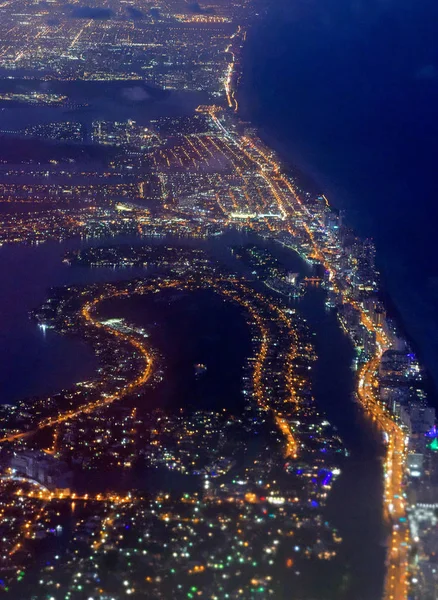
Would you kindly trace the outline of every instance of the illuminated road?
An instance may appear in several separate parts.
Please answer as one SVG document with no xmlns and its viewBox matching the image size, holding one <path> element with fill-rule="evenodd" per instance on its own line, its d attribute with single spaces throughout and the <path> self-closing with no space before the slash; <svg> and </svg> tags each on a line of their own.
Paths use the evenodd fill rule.
<svg viewBox="0 0 438 600">
<path fill-rule="evenodd" d="M 406 469 L 407 437 L 400 425 L 396 423 L 393 416 L 380 402 L 376 380 L 376 375 L 383 353 L 391 347 L 389 342 L 381 329 L 375 326 L 360 304 L 351 300 L 346 293 L 343 293 L 344 302 L 352 304 L 360 313 L 362 324 L 370 331 L 375 332 L 377 349 L 375 356 L 363 367 L 359 375 L 357 392 L 360 401 L 367 413 L 388 436 L 384 474 L 384 505 L 385 515 L 391 527 L 391 534 L 388 542 L 387 565 L 387 573 L 383 600 L 406 600 L 408 592 L 408 569 L 409 533 L 406 517 L 406 503 L 403 495 Z M 216 111 L 212 110 L 210 115 L 213 122 L 229 144 L 238 149 L 250 160 L 268 184 L 286 223 L 279 226 L 280 229 L 287 229 L 292 235 L 296 227 L 296 219 L 300 221 L 299 227 L 307 233 L 312 251 L 311 257 L 322 263 L 329 273 L 336 291 L 340 291 L 336 283 L 338 274 L 331 264 L 330 254 L 325 247 L 318 243 L 312 228 L 322 229 L 325 225 L 316 219 L 303 203 L 288 177 L 281 173 L 281 164 L 249 138 L 230 133 L 221 122 Z M 281 430 L 282 422 L 279 418 L 277 424 Z M 267 226 L 272 229 L 272 226 L 266 218 Z M 288 432 L 283 432 L 286 437 Z"/>
<path fill-rule="evenodd" d="M 406 504 L 403 496 L 404 486 L 404 477 L 406 465 L 406 435 L 394 421 L 384 408 L 379 404 L 374 386 L 376 370 L 380 360 L 380 356 L 375 356 L 360 372 L 358 391 L 359 398 L 368 412 L 378 424 L 381 429 L 386 432 L 388 439 L 384 469 L 384 501 L 385 515 L 391 527 L 391 534 L 388 541 L 387 560 L 387 570 L 383 600 L 406 600 L 408 591 L 408 577 L 409 530 L 406 518 Z"/>
<path fill-rule="evenodd" d="M 234 110 L 234 112 L 238 112 L 239 107 L 238 102 L 236 98 L 235 86 L 233 85 L 235 74 L 236 61 L 236 57 L 235 53 L 232 48 L 234 46 L 232 41 L 225 50 L 226 53 L 230 53 L 232 57 L 227 69 L 225 79 L 224 86 L 228 107 Z M 239 24 L 237 31 L 230 37 L 230 40 L 233 40 L 241 35 L 242 28 Z"/>
<path fill-rule="evenodd" d="M 143 359 L 143 366 L 142 370 L 135 380 L 125 385 L 122 389 L 115 393 L 105 396 L 86 404 L 82 405 L 76 409 L 66 411 L 54 416 L 43 419 L 39 422 L 37 428 L 30 431 L 8 435 L 0 439 L 0 442 L 8 442 L 28 437 L 37 431 L 63 423 L 84 414 L 89 414 L 112 404 L 113 402 L 118 401 L 142 387 L 149 379 L 153 370 L 153 359 L 148 346 L 143 340 L 134 335 L 130 335 L 119 331 L 106 324 L 103 324 L 93 316 L 93 314 L 98 304 L 108 297 L 102 296 L 87 304 L 82 309 L 82 316 L 87 325 L 99 329 L 103 329 L 118 338 L 122 341 L 130 343 L 141 355 Z M 113 298 L 118 295 L 122 296 L 127 294 L 124 292 L 119 294 L 112 294 L 109 297 Z"/>
<path fill-rule="evenodd" d="M 142 357 L 143 365 L 141 372 L 133 381 L 126 384 L 121 390 L 108 395 L 104 393 L 98 399 L 78 407 L 41 420 L 35 428 L 30 431 L 12 434 L 0 439 L 0 442 L 9 442 L 30 436 L 42 429 L 53 427 L 82 415 L 89 414 L 107 407 L 142 388 L 149 380 L 153 372 L 154 362 L 150 348 L 144 340 L 137 335 L 124 332 L 98 320 L 95 315 L 98 305 L 105 300 L 111 298 L 147 294 L 168 289 L 186 290 L 211 289 L 243 308 L 259 331 L 260 344 L 256 352 L 252 378 L 255 398 L 261 409 L 272 412 L 273 418 L 285 440 L 285 456 L 296 457 L 298 452 L 298 443 L 294 435 L 292 427 L 287 418 L 296 407 L 295 385 L 299 382 L 293 371 L 293 360 L 296 355 L 297 335 L 288 315 L 268 298 L 233 278 L 227 279 L 203 277 L 202 279 L 175 279 L 164 281 L 147 282 L 139 285 L 132 291 L 122 290 L 115 293 L 113 287 L 108 295 L 103 294 L 82 306 L 81 315 L 86 326 L 104 330 L 121 341 L 131 344 Z M 265 392 L 265 362 L 268 356 L 270 344 L 276 342 L 270 329 L 276 319 L 290 339 L 290 349 L 284 360 L 284 385 L 289 394 L 284 401 L 282 407 L 272 406 L 268 403 Z M 261 312 L 261 307 L 271 315 L 268 320 Z"/>
<path fill-rule="evenodd" d="M 387 435 L 388 441 L 386 452 L 384 475 L 384 503 L 385 515 L 391 527 L 387 557 L 387 575 L 385 583 L 384 600 L 407 600 L 409 533 L 406 518 L 406 503 L 403 495 L 406 467 L 406 434 L 379 400 L 376 376 L 382 355 L 391 346 L 381 329 L 375 326 L 360 304 L 351 300 L 347 292 L 341 291 L 345 282 L 332 265 L 330 250 L 330 234 L 322 244 L 315 232 L 321 231 L 324 225 L 314 217 L 302 201 L 289 178 L 281 172 L 281 166 L 271 154 L 259 147 L 251 138 L 231 133 L 219 118 L 217 108 L 212 107 L 207 111 L 219 131 L 215 140 L 209 135 L 202 144 L 203 152 L 212 153 L 206 144 L 207 140 L 234 165 L 236 174 L 244 181 L 241 204 L 237 196 L 233 196 L 233 210 L 244 211 L 244 223 L 250 226 L 252 213 L 256 216 L 255 224 L 263 219 L 270 231 L 306 232 L 307 256 L 318 261 L 328 270 L 335 291 L 343 294 L 343 302 L 350 304 L 359 311 L 363 325 L 376 335 L 376 355 L 362 367 L 358 379 L 358 397 L 366 412 Z M 100 322 L 94 315 L 99 304 L 107 298 L 132 294 L 145 294 L 171 288 L 184 290 L 211 289 L 243 307 L 259 331 L 259 344 L 255 355 L 252 379 L 254 396 L 261 409 L 271 412 L 278 429 L 285 442 L 285 455 L 293 459 L 298 456 L 300 444 L 294 431 L 291 416 L 299 410 L 295 388 L 297 381 L 293 372 L 293 361 L 296 350 L 296 334 L 286 313 L 272 301 L 232 278 L 215 278 L 204 276 L 198 279 L 176 279 L 144 283 L 134 290 L 127 290 L 100 296 L 84 305 L 81 313 L 86 326 L 103 329 L 123 342 L 129 343 L 142 358 L 143 364 L 140 374 L 120 390 L 66 412 L 41 420 L 32 432 L 22 432 L 5 436 L 1 441 L 11 441 L 29 436 L 35 431 L 54 426 L 83 414 L 90 414 L 139 390 L 150 378 L 154 367 L 153 354 L 141 336 L 120 331 Z M 266 393 L 265 376 L 265 364 L 273 338 L 270 327 L 276 320 L 281 323 L 286 335 L 290 336 L 290 349 L 284 361 L 284 384 L 289 392 L 282 406 L 273 404 Z M 277 209 L 273 219 L 262 215 L 269 203 L 255 194 L 248 193 L 247 178 L 251 168 L 266 185 L 266 194 L 275 199 Z M 269 321 L 261 310 L 261 306 L 270 313 Z M 228 102 L 232 102 L 228 88 Z"/>
<path fill-rule="evenodd" d="M 383 600 L 406 600 L 408 592 L 408 557 L 410 545 L 409 540 L 409 529 L 406 517 L 406 502 L 404 496 L 404 487 L 406 468 L 407 446 L 407 435 L 400 425 L 394 421 L 393 416 L 380 401 L 376 376 L 382 355 L 385 351 L 391 347 L 385 335 L 379 328 L 375 327 L 367 314 L 361 309 L 361 321 L 367 328 L 375 333 L 377 350 L 375 356 L 360 370 L 358 382 L 358 397 L 367 412 L 387 436 L 387 444 L 384 468 L 384 504 L 385 516 L 391 527 L 391 534 L 388 541 L 387 560 L 387 569 Z M 357 309 L 361 305 L 354 304 Z"/>
</svg>

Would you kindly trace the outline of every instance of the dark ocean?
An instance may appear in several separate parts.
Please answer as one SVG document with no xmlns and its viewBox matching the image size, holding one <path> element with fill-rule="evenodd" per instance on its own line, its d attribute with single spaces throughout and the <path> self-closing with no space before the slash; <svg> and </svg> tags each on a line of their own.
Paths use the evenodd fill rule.
<svg viewBox="0 0 438 600">
<path fill-rule="evenodd" d="M 406 330 L 421 358 L 438 385 L 438 268 L 436 243 L 438 176 L 438 1 L 429 0 L 271 0 L 267 14 L 261 14 L 249 34 L 243 61 L 243 78 L 240 92 L 244 113 L 260 127 L 262 136 L 282 154 L 283 158 L 310 174 L 335 207 L 346 209 L 348 222 L 362 235 L 374 238 L 378 252 L 378 263 L 386 288 Z"/>
</svg>

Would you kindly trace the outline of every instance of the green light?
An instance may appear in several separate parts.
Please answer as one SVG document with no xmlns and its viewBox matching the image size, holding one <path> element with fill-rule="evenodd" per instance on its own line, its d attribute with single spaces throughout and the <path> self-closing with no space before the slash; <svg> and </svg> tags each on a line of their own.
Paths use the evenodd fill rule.
<svg viewBox="0 0 438 600">
<path fill-rule="evenodd" d="M 429 447 L 430 447 L 430 449 L 434 451 L 438 451 L 438 437 L 436 437 L 431 443 Z"/>
</svg>

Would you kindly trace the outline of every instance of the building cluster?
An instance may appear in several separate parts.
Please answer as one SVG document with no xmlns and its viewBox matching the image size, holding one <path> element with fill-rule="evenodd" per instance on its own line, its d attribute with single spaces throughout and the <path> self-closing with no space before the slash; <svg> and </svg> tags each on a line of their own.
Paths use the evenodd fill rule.
<svg viewBox="0 0 438 600">
<path fill-rule="evenodd" d="M 243 246 L 235 246 L 231 248 L 233 255 L 244 262 L 251 270 L 253 275 L 264 282 L 268 288 L 284 296 L 296 298 L 303 292 L 303 286 L 298 280 L 298 274 L 288 271 L 283 265 L 268 249 L 256 244 L 248 244 Z"/>
<path fill-rule="evenodd" d="M 94 207 L 77 209 L 66 207 L 53 210 L 49 209 L 24 213 L 10 213 L 4 217 L 0 226 L 0 244 L 9 243 L 16 243 L 35 244 L 51 240 L 60 241 L 74 237 L 87 238 L 110 236 L 125 234 L 138 234 L 138 220 L 126 216 L 120 219 L 118 209 L 109 207 L 98 209 Z M 145 227 L 148 220 L 146 216 L 144 225 Z"/>
<path fill-rule="evenodd" d="M 148 150 L 155 147 L 160 146 L 162 142 L 156 133 L 146 127 L 137 125 L 136 121 L 128 120 L 127 122 L 97 121 L 93 121 L 92 126 L 91 138 L 94 143 L 106 145 L 120 146 L 128 148 L 133 148 L 141 151 Z"/>
<path fill-rule="evenodd" d="M 163 244 L 155 245 L 136 245 L 122 244 L 115 246 L 96 246 L 67 253 L 64 260 L 72 265 L 92 267 L 130 267 L 170 268 L 174 269 L 186 268 L 195 261 L 199 265 L 207 266 L 210 261 L 203 250 L 194 248 L 187 248 Z"/>
<path fill-rule="evenodd" d="M 28 93 L 0 93 L 0 102 L 5 101 L 13 103 L 19 103 L 51 106 L 52 105 L 60 105 L 65 104 L 67 100 L 67 96 L 55 94 L 47 94 L 35 91 L 32 91 Z"/>
<path fill-rule="evenodd" d="M 56 1 L 50 3 L 50 11 L 37 3 L 21 1 L 13 6 L 6 4 L 0 8 L 1 36 L 2 41 L 0 69 L 14 76 L 18 73 L 31 73 L 33 77 L 37 76 L 63 80 L 111 81 L 116 80 L 142 80 L 164 89 L 203 91 L 213 94 L 219 94 L 226 76 L 227 59 L 226 52 L 230 36 L 235 32 L 234 18 L 243 14 L 246 2 L 238 4 L 231 2 L 217 2 L 210 6 L 208 13 L 198 12 L 196 2 L 192 5 L 175 0 L 159 2 L 153 5 L 143 2 L 135 2 L 130 6 L 108 1 L 104 7 L 72 6 Z M 28 94 L 4 93 L 0 99 L 45 103 L 59 102 L 61 97 L 35 91 Z"/>
<path fill-rule="evenodd" d="M 305 323 L 282 297 L 298 294 L 296 274 L 290 273 L 260 244 L 247 244 L 233 250 L 266 286 L 258 286 L 217 264 L 200 250 L 149 244 L 151 237 L 216 237 L 230 228 L 253 232 L 298 252 L 327 291 L 327 309 L 333 309 L 356 348 L 357 398 L 382 431 L 386 447 L 384 470 L 384 508 L 392 529 L 388 547 L 385 599 L 435 600 L 437 586 L 438 435 L 435 411 L 428 403 L 423 374 L 415 355 L 386 312 L 380 292 L 373 241 L 359 239 L 323 196 L 303 188 L 298 177 L 286 170 L 276 154 L 260 140 L 254 128 L 236 118 L 239 49 L 244 41 L 249 1 L 213 0 L 207 6 L 178 0 L 124 4 L 110 0 L 100 7 L 18 0 L 0 5 L 1 107 L 26 105 L 26 110 L 51 108 L 58 118 L 0 133 L 14 136 L 14 147 L 0 156 L 0 200 L 7 208 L 0 221 L 0 243 L 35 243 L 72 238 L 148 237 L 148 244 L 101 245 L 67 255 L 66 262 L 95 267 L 148 267 L 148 278 L 54 290 L 34 316 L 41 327 L 81 337 L 91 344 L 100 363 L 95 378 L 50 397 L 27 399 L 10 406 L 0 406 L 1 518 L 0 588 L 16 597 L 73 600 L 122 597 L 247 599 L 304 594 L 309 563 L 335 559 L 340 536 L 322 515 L 345 451 L 334 428 L 317 409 L 309 380 L 316 356 Z M 109 306 L 126 298 L 192 293 L 206 290 L 241 308 L 250 334 L 251 348 L 242 377 L 243 414 L 184 408 L 180 413 L 151 410 L 144 398 L 165 379 L 165 360 L 153 345 L 153 333 L 123 318 L 108 316 Z M 167 95 L 156 88 L 195 95 L 203 104 L 189 114 L 142 119 L 142 107 Z M 135 118 L 85 117 L 96 97 L 118 94 Z M 150 489 L 133 492 L 146 468 Z"/>
<path fill-rule="evenodd" d="M 58 460 L 51 455 L 42 451 L 25 450 L 21 452 L 17 452 L 12 455 L 10 459 L 9 466 L 11 473 L 31 479 L 50 489 L 69 489 L 72 481 L 72 473 L 69 469 L 66 463 Z"/>
<path fill-rule="evenodd" d="M 410 508 L 409 519 L 413 552 L 412 567 L 412 585 L 410 599 L 415 600 L 433 600 L 436 596 L 436 591 L 438 584 L 438 549 L 437 545 L 438 533 L 438 520 L 437 486 L 435 481 L 435 487 L 426 489 L 418 493 Z"/>
<path fill-rule="evenodd" d="M 18 404 L 3 425 L 3 459 L 12 468 L 11 486 L 15 475 L 24 479 L 15 493 L 24 498 L 33 497 L 35 482 L 47 488 L 34 492 L 44 504 L 29 533 L 44 545 L 46 538 L 57 539 L 57 526 L 65 527 L 65 517 L 53 529 L 52 506 L 100 499 L 91 518 L 87 505 L 75 508 L 74 519 L 79 518 L 70 535 L 64 534 L 63 547 L 37 573 L 24 559 L 26 578 L 15 583 L 18 591 L 31 586 L 36 599 L 68 589 L 68 598 L 94 597 L 102 589 L 112 598 L 128 591 L 136 598 L 145 587 L 157 598 L 186 598 L 193 588 L 212 597 L 257 598 L 258 594 L 273 595 L 292 578 L 295 588 L 300 591 L 313 560 L 335 560 L 340 537 L 321 515 L 339 469 L 345 449 L 335 431 L 315 407 L 308 375 L 315 357 L 305 323 L 280 300 L 253 290 L 245 281 L 202 255 L 198 249 L 179 251 L 160 246 L 143 248 L 143 254 L 152 253 L 163 273 L 143 279 L 55 290 L 42 308 L 35 314 L 41 325 L 54 327 L 61 332 L 80 335 L 93 344 L 100 362 L 97 378 L 51 399 Z M 107 318 L 109 304 L 119 297 L 152 295 L 169 289 L 173 295 L 206 289 L 241 307 L 250 331 L 252 351 L 242 375 L 242 395 L 246 408 L 240 416 L 224 411 L 183 410 L 175 415 L 162 409 L 151 412 L 142 401 L 145 385 L 158 385 L 163 376 L 162 360 L 153 349 L 153 334 L 117 318 Z M 128 497 L 104 495 L 94 488 L 108 485 L 117 473 L 130 491 L 138 468 L 156 471 L 156 479 L 147 476 L 148 490 Z M 86 493 L 59 490 L 35 465 L 44 464 L 49 471 L 65 464 L 74 474 L 77 489 L 86 482 Z M 165 471 L 171 474 L 170 488 L 188 490 L 182 496 L 160 493 Z M 86 475 L 91 469 L 100 474 L 93 486 Z M 106 568 L 110 560 L 117 566 L 116 575 Z M 109 255 L 118 258 L 118 247 L 108 248 Z M 120 246 L 120 256 L 126 256 L 127 248 Z M 26 433 L 41 431 L 40 437 Z"/>
<path fill-rule="evenodd" d="M 16 130 L 5 130 L 0 133 L 12 134 L 18 136 L 24 136 L 32 138 L 39 138 L 54 141 L 66 141 L 81 142 L 85 140 L 85 127 L 81 122 L 71 121 L 61 121 L 27 126 L 22 129 Z"/>
</svg>

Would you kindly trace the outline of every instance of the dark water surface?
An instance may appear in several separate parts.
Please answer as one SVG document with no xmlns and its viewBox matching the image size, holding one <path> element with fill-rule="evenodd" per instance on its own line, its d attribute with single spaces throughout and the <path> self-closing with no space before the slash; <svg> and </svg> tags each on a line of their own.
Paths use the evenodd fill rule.
<svg viewBox="0 0 438 600">
<path fill-rule="evenodd" d="M 56 243 L 49 242 L 38 246 L 6 245 L 0 248 L 0 280 L 2 284 L 0 288 L 0 403 L 11 403 L 28 396 L 51 394 L 94 375 L 97 364 L 90 348 L 79 340 L 62 336 L 51 330 L 42 331 L 29 316 L 30 311 L 42 304 L 47 297 L 50 288 L 54 286 L 119 279 L 145 272 L 133 269 L 118 272 L 111 269 L 89 270 L 77 267 L 70 267 L 61 262 L 66 249 L 77 246 L 79 242 Z"/>
<path fill-rule="evenodd" d="M 62 336 L 50 330 L 44 333 L 29 317 L 29 312 L 44 303 L 51 287 L 75 284 L 84 284 L 100 281 L 112 281 L 146 275 L 146 270 L 138 268 L 124 269 L 101 268 L 97 269 L 66 265 L 62 262 L 65 252 L 74 248 L 118 243 L 153 244 L 163 243 L 158 239 L 148 239 L 119 237 L 84 241 L 76 240 L 61 243 L 49 242 L 39 245 L 5 245 L 0 248 L 0 351 L 0 403 L 9 403 L 31 395 L 43 395 L 52 393 L 94 375 L 97 365 L 89 348 L 78 340 Z M 231 261 L 230 253 L 222 242 L 213 243 L 214 251 L 222 260 Z M 184 239 L 172 241 L 177 245 L 197 246 L 201 242 Z"/>
<path fill-rule="evenodd" d="M 283 157 L 313 176 L 336 207 L 347 209 L 348 219 L 361 235 L 374 237 L 385 283 L 410 335 L 438 384 L 438 263 L 436 259 L 435 229 L 438 212 L 435 199 L 438 182 L 436 159 L 438 152 L 438 38 L 437 34 L 438 6 L 436 0 L 296 0 L 271 0 L 268 15 L 261 18 L 250 33 L 246 50 L 241 104 L 249 117 L 258 124 L 267 140 L 278 148 Z"/>
<path fill-rule="evenodd" d="M 6 101 L 0 101 L 0 131 L 15 131 L 31 125 L 62 121 L 77 121 L 83 123 L 90 133 L 92 121 L 97 119 L 110 120 L 123 120 L 132 119 L 142 124 L 147 124 L 149 120 L 157 117 L 190 115 L 199 104 L 208 102 L 207 94 L 201 92 L 167 91 L 153 88 L 140 81 L 51 81 L 20 79 L 0 79 L 0 93 L 17 93 L 21 94 L 36 91 L 47 94 L 56 94 L 68 97 L 67 105 L 56 106 L 38 105 Z"/>
<path fill-rule="evenodd" d="M 245 404 L 242 392 L 242 376 L 247 357 L 251 355 L 251 347 L 249 331 L 240 307 L 225 301 L 213 291 L 197 290 L 192 292 L 178 292 L 164 291 L 159 294 L 133 297 L 128 299 L 114 299 L 104 302 L 100 308 L 100 316 L 107 318 L 124 318 L 129 322 L 142 327 L 149 333 L 152 346 L 158 350 L 163 358 L 164 380 L 151 395 L 151 409 L 157 407 L 172 411 L 180 409 L 210 410 L 219 411 L 224 409 L 238 415 L 242 414 Z M 197 374 L 195 367 L 198 363 L 205 365 L 206 371 Z"/>
<path fill-rule="evenodd" d="M 340 556 L 345 574 L 343 582 L 333 600 L 376 600 L 382 596 L 384 572 L 386 533 L 382 518 L 383 476 L 381 458 L 383 451 L 381 434 L 373 428 L 358 404 L 352 401 L 355 384 L 355 374 L 351 368 L 354 355 L 353 347 L 348 337 L 341 329 L 333 311 L 327 311 L 325 307 L 325 292 L 320 288 L 310 287 L 303 297 L 294 304 L 297 310 L 306 320 L 311 331 L 318 359 L 312 372 L 313 392 L 319 408 L 336 427 L 349 453 L 342 467 L 342 473 L 334 485 L 327 508 L 327 518 L 339 528 L 343 541 Z M 298 256 L 275 244 L 268 244 L 269 248 L 289 270 L 308 275 L 309 268 Z"/>
</svg>

